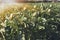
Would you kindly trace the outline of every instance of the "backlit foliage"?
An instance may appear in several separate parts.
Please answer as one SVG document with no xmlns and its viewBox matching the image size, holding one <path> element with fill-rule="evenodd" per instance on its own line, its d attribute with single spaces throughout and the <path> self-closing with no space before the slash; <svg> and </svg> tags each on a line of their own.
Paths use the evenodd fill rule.
<svg viewBox="0 0 60 40">
<path fill-rule="evenodd" d="M 41 4 L 38 3 L 36 4 L 31 3 L 33 4 L 29 4 L 21 6 L 16 6 L 15 8 L 15 5 L 12 9 L 12 7 L 9 7 L 9 9 L 7 9 L 3 12 L 0 14 L 0 27 L 1 29 L 4 28 L 3 32 L 2 30 L 0 36 L 2 33 L 1 40 L 3 39 L 4 40 L 59 40 L 60 34 L 60 28 L 59 30 L 60 26 L 59 28 L 60 24 L 60 15 L 59 17 L 60 13 L 59 9 L 60 11 L 60 6 L 56 6 L 56 4 L 51 4 L 53 3 L 49 4 L 39 3 Z"/>
</svg>

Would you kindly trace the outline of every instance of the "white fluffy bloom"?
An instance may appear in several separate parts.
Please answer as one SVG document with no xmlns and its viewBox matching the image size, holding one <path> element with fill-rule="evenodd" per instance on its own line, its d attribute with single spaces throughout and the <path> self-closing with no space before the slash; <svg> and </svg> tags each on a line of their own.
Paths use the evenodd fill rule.
<svg viewBox="0 0 60 40">
<path fill-rule="evenodd" d="M 24 7 L 23 10 L 26 10 L 26 7 Z"/>
<path fill-rule="evenodd" d="M 0 24 L 4 27 L 6 27 L 6 21 L 8 20 L 6 20 Z"/>
<path fill-rule="evenodd" d="M 10 19 L 12 19 L 13 15 L 12 13 L 9 18 Z"/>
<path fill-rule="evenodd" d="M 52 7 L 52 5 L 49 6 Z"/>
<path fill-rule="evenodd" d="M 45 29 L 45 27 L 41 26 L 39 26 L 39 29 Z"/>
<path fill-rule="evenodd" d="M 5 32 L 5 29 L 3 27 L 1 30 L 0 28 L 0 32 Z"/>
<path fill-rule="evenodd" d="M 36 12 L 34 12 L 32 16 L 35 16 L 36 14 Z"/>
<path fill-rule="evenodd" d="M 26 16 L 25 18 L 24 16 L 24 20 L 27 20 Z"/>
<path fill-rule="evenodd" d="M 34 5 L 34 8 L 36 8 L 36 5 Z"/>
<path fill-rule="evenodd" d="M 48 21 L 44 18 L 42 18 L 43 22 L 44 22 Z"/>
<path fill-rule="evenodd" d="M 48 12 L 52 11 L 50 10 L 52 9 L 48 9 Z"/>
</svg>

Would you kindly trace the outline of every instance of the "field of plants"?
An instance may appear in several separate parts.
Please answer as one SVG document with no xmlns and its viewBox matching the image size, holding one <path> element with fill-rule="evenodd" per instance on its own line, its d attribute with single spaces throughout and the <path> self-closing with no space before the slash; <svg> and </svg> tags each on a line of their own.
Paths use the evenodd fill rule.
<svg viewBox="0 0 60 40">
<path fill-rule="evenodd" d="M 60 3 L 26 3 L 28 4 L 24 4 L 23 6 L 18 6 L 11 8 L 8 9 L 1 13 L 0 14 L 0 40 L 60 40 Z"/>
</svg>

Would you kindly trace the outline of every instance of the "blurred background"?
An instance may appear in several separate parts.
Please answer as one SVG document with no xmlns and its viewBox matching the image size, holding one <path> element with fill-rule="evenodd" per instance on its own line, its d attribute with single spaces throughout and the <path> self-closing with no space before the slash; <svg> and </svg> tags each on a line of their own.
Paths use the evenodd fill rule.
<svg viewBox="0 0 60 40">
<path fill-rule="evenodd" d="M 0 0 L 0 3 L 11 3 L 18 2 L 16 3 L 21 2 L 52 2 L 50 1 L 55 2 L 60 1 L 60 0 Z"/>
<path fill-rule="evenodd" d="M 0 0 L 0 40 L 60 40 L 60 3 L 57 2 L 60 2 L 60 0 Z"/>
</svg>

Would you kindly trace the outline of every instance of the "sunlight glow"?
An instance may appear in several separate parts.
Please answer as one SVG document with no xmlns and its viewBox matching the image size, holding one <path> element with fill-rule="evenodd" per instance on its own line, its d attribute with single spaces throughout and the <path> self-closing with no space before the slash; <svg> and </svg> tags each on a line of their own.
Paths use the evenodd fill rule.
<svg viewBox="0 0 60 40">
<path fill-rule="evenodd" d="M 23 5 L 21 3 L 17 3 L 16 0 L 1 0 L 0 3 L 0 12 L 1 12 L 6 9 L 13 6 L 18 6 L 21 5 L 19 6 Z"/>
<path fill-rule="evenodd" d="M 15 1 L 13 0 L 1 0 L 1 3 L 15 3 Z"/>
</svg>

